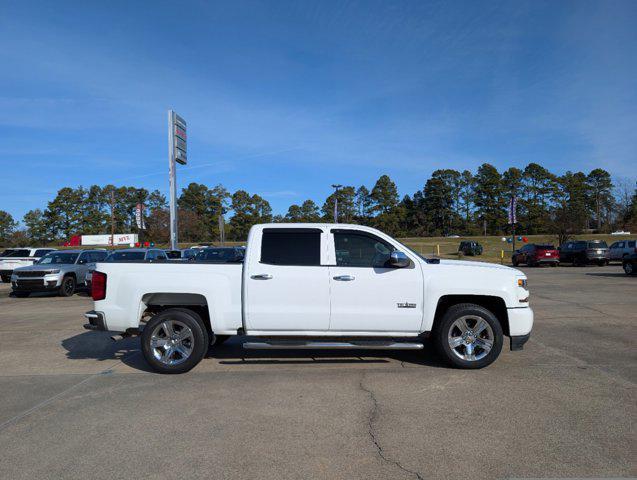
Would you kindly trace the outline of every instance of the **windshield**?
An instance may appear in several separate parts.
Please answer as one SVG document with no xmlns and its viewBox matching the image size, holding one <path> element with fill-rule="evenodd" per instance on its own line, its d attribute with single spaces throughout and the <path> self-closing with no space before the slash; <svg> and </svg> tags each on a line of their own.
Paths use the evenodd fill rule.
<svg viewBox="0 0 637 480">
<path fill-rule="evenodd" d="M 607 243 L 604 241 L 590 241 L 592 242 L 588 242 L 588 247 L 586 248 L 607 248 Z"/>
<path fill-rule="evenodd" d="M 54 253 L 50 253 L 42 257 L 37 263 L 42 265 L 55 264 L 74 264 L 79 254 L 70 252 L 56 252 Z"/>
<path fill-rule="evenodd" d="M 120 251 L 118 252 L 114 252 L 110 254 L 106 261 L 112 262 L 133 261 L 140 260 L 144 260 L 145 256 L 145 252 L 141 251 Z"/>
<path fill-rule="evenodd" d="M 407 250 L 416 255 L 420 258 L 426 261 L 428 260 L 425 256 L 419 253 L 413 249 L 409 247 L 403 243 L 395 239 L 392 239 L 399 244 Z"/>
<path fill-rule="evenodd" d="M 13 250 L 6 256 L 11 257 L 26 257 L 30 256 L 30 250 L 26 249 L 16 249 L 18 250 Z"/>
<path fill-rule="evenodd" d="M 538 249 L 547 250 L 551 250 L 555 249 L 554 245 L 550 244 L 539 244 L 535 246 Z"/>
</svg>

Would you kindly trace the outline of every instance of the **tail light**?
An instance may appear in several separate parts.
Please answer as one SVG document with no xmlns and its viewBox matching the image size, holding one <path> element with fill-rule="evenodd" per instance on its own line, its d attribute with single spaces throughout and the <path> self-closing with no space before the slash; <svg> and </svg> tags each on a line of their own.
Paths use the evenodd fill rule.
<svg viewBox="0 0 637 480">
<path fill-rule="evenodd" d="M 107 278 L 106 274 L 95 270 L 92 274 L 92 288 L 91 295 L 94 301 L 103 300 L 106 296 Z"/>
</svg>

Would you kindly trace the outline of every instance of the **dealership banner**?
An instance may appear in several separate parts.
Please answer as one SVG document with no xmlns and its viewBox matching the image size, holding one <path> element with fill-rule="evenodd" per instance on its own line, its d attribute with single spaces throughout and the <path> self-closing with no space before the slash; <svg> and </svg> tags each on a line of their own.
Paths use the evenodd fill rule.
<svg viewBox="0 0 637 480">
<path fill-rule="evenodd" d="M 145 229 L 145 224 L 143 214 L 143 204 L 139 203 L 136 205 L 135 214 L 136 224 L 138 228 L 138 229 L 142 230 Z"/>
<path fill-rule="evenodd" d="M 513 224 L 517 223 L 516 213 L 517 205 L 517 198 L 514 196 L 512 196 L 509 203 L 508 220 L 508 224 Z"/>
</svg>

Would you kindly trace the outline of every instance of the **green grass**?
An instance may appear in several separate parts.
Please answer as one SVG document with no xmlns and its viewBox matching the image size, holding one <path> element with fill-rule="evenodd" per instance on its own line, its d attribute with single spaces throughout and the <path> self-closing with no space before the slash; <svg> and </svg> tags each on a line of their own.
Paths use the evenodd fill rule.
<svg viewBox="0 0 637 480">
<path fill-rule="evenodd" d="M 415 237 L 398 239 L 403 243 L 418 252 L 427 256 L 438 256 L 438 248 L 440 258 L 459 259 L 457 249 L 462 240 L 473 240 L 479 242 L 483 247 L 483 254 L 479 256 L 464 256 L 460 258 L 468 260 L 495 262 L 500 263 L 504 254 L 503 263 L 510 264 L 512 251 L 512 244 L 502 241 L 502 236 L 473 236 L 469 237 L 452 238 L 442 237 Z M 557 246 L 557 237 L 553 235 L 531 235 L 526 237 L 529 243 L 549 243 Z M 587 239 L 604 240 L 609 244 L 624 237 L 596 234 L 578 235 L 573 239 Z M 516 240 L 516 249 L 520 248 L 524 243 Z"/>
</svg>

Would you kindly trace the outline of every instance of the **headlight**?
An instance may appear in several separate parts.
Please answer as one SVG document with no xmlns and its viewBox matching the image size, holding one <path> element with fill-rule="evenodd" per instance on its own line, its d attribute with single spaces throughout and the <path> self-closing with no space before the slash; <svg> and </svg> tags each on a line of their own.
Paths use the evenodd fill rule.
<svg viewBox="0 0 637 480">
<path fill-rule="evenodd" d="M 52 274 L 59 274 L 60 272 L 60 270 L 58 269 L 56 270 L 51 270 L 46 273 L 47 275 Z"/>
</svg>

